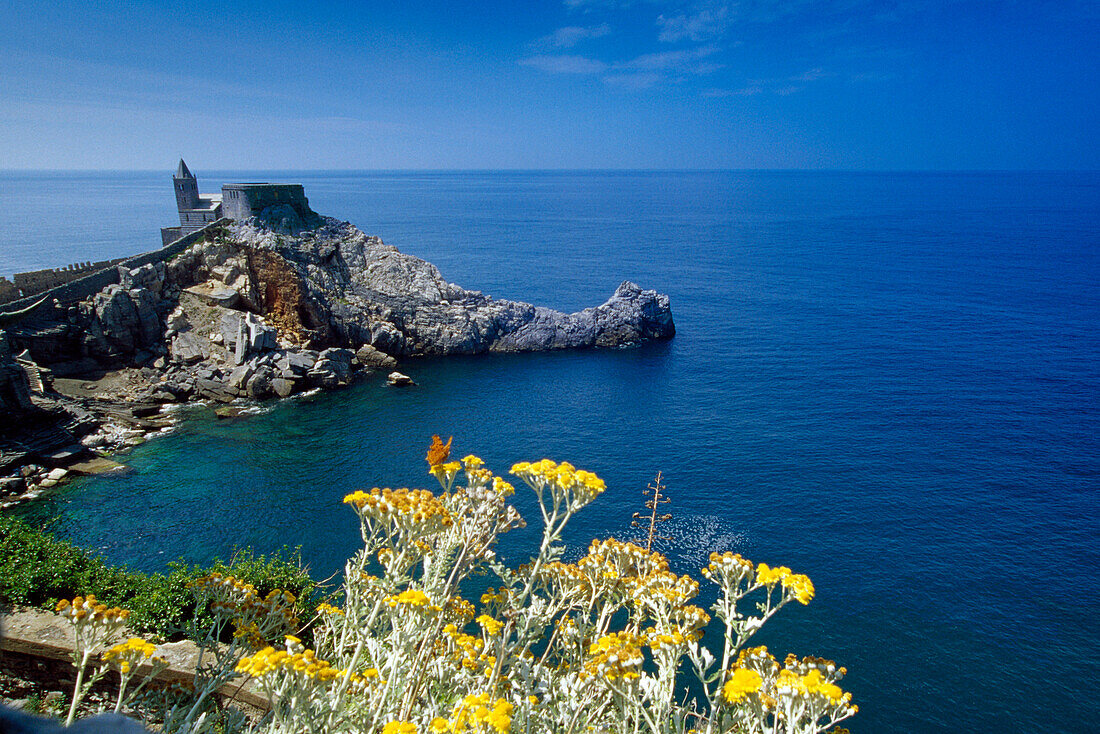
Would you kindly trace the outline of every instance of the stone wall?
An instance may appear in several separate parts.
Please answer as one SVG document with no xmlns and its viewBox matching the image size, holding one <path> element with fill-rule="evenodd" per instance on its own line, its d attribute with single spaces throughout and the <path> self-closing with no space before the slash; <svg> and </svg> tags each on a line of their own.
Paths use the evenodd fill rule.
<svg viewBox="0 0 1100 734">
<path fill-rule="evenodd" d="M 118 267 L 133 269 L 149 263 L 164 261 L 185 250 L 205 237 L 207 233 L 228 223 L 227 219 L 221 219 L 201 229 L 184 236 L 161 249 L 117 261 L 108 261 L 115 266 L 109 266 L 48 290 L 1 305 L 0 314 L 16 312 L 39 303 L 48 303 L 56 300 L 64 304 L 74 303 L 90 296 L 109 286 L 120 282 Z"/>
<path fill-rule="evenodd" d="M 108 261 L 76 263 L 62 267 L 17 273 L 13 274 L 13 284 L 20 292 L 21 296 L 26 297 L 41 293 L 52 288 L 71 282 L 94 272 L 122 262 L 125 258 L 116 258 Z"/>
<path fill-rule="evenodd" d="M 308 221 L 317 216 L 310 208 L 302 184 L 227 184 L 222 186 L 222 212 L 225 217 L 239 221 L 243 221 L 260 214 L 267 207 L 285 205 L 293 209 L 303 221 Z"/>
<path fill-rule="evenodd" d="M 0 276 L 0 304 L 7 303 L 18 299 L 22 296 L 19 290 L 11 281 L 8 281 L 6 277 Z"/>
</svg>

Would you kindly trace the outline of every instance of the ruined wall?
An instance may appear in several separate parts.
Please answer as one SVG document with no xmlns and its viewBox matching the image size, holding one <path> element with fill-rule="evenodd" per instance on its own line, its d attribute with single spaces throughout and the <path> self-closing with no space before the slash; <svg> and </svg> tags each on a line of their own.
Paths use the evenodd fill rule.
<svg viewBox="0 0 1100 734">
<path fill-rule="evenodd" d="M 21 294 L 18 288 L 10 281 L 6 277 L 0 276 L 0 305 L 20 298 Z"/>
<path fill-rule="evenodd" d="M 126 258 L 117 258 L 112 260 L 71 264 L 60 268 L 54 268 L 13 274 L 13 284 L 20 292 L 23 297 L 32 296 L 53 288 L 73 281 L 92 273 L 114 265 L 120 262 Z"/>
<path fill-rule="evenodd" d="M 62 303 L 73 303 L 89 297 L 110 285 L 120 282 L 118 267 L 133 269 L 148 263 L 165 261 L 203 239 L 207 234 L 228 223 L 225 218 L 187 235 L 160 249 L 118 261 L 108 261 L 116 266 L 98 270 L 56 287 L 0 306 L 0 315 L 21 310 L 40 302 L 50 303 L 55 299 Z"/>
</svg>

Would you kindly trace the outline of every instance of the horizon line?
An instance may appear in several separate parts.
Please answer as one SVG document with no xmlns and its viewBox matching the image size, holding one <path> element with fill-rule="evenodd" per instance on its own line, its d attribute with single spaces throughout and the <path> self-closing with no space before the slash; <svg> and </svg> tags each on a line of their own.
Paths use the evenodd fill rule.
<svg viewBox="0 0 1100 734">
<path fill-rule="evenodd" d="M 233 173 L 242 171 L 253 172 L 279 172 L 357 174 L 368 173 L 435 173 L 446 174 L 469 173 L 1100 173 L 1100 168 L 783 168 L 777 167 L 735 168 L 631 168 L 627 167 L 533 168 L 508 167 L 504 168 L 252 168 L 242 167 L 238 168 L 196 168 L 206 174 Z M 159 173 L 171 172 L 171 168 L 40 168 L 19 167 L 15 168 L 0 168 L 0 174 L 25 173 Z"/>
</svg>

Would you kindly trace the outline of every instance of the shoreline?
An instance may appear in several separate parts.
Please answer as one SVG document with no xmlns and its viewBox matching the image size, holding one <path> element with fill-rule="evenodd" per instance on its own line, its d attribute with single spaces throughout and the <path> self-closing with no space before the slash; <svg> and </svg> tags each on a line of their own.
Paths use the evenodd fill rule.
<svg viewBox="0 0 1100 734">
<path fill-rule="evenodd" d="M 667 296 L 624 281 L 603 305 L 568 314 L 519 302 L 497 300 L 446 281 L 435 266 L 364 234 L 349 223 L 321 217 L 307 226 L 273 206 L 242 224 L 223 219 L 164 248 L 131 258 L 121 265 L 87 275 L 0 309 L 0 467 L 0 509 L 35 497 L 65 479 L 72 468 L 92 459 L 91 471 L 101 471 L 116 453 L 172 429 L 176 422 L 165 407 L 208 402 L 226 407 L 243 399 L 260 402 L 344 387 L 373 372 L 389 373 L 390 385 L 415 384 L 396 370 L 398 358 L 622 347 L 673 337 L 675 330 Z"/>
</svg>

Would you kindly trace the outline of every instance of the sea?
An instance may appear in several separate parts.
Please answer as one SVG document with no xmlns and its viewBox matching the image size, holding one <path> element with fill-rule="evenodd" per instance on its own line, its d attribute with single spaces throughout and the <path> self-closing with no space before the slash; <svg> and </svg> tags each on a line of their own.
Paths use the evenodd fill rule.
<svg viewBox="0 0 1100 734">
<path fill-rule="evenodd" d="M 128 472 L 75 481 L 19 512 L 115 563 L 155 572 L 176 558 L 201 563 L 248 545 L 262 552 L 297 545 L 316 578 L 338 573 L 359 542 L 355 517 L 340 500 L 350 490 L 379 486 L 434 486 L 423 459 L 432 434 L 454 437 L 456 455 L 478 454 L 499 474 L 519 460 L 564 459 L 606 478 L 607 493 L 575 518 L 566 535 L 570 559 L 581 555 L 592 538 L 637 536 L 630 519 L 659 471 L 671 500 L 658 544 L 676 572 L 697 574 L 710 552 L 728 550 L 810 575 L 818 593 L 809 606 L 788 605 L 754 640 L 778 654 L 821 655 L 842 664 L 860 713 L 845 724 L 854 732 L 1092 732 L 1100 719 L 1100 246 L 1100 173 L 1060 172 L 539 171 L 399 172 L 197 171 L 201 190 L 217 191 L 228 180 L 303 182 L 312 207 L 438 266 L 446 278 L 467 288 L 568 311 L 600 304 L 626 279 L 670 295 L 676 338 L 629 349 L 403 360 L 401 367 L 419 386 L 393 390 L 375 375 L 345 390 L 263 405 L 239 420 L 217 420 L 208 407 L 185 410 L 179 428 L 120 457 Z M 139 253 L 159 246 L 158 229 L 176 218 L 168 168 L 160 172 L 0 172 L 0 274 Z M 519 490 L 514 501 L 532 525 L 502 538 L 501 554 L 518 563 L 534 550 L 537 514 L 533 498 Z"/>
</svg>

